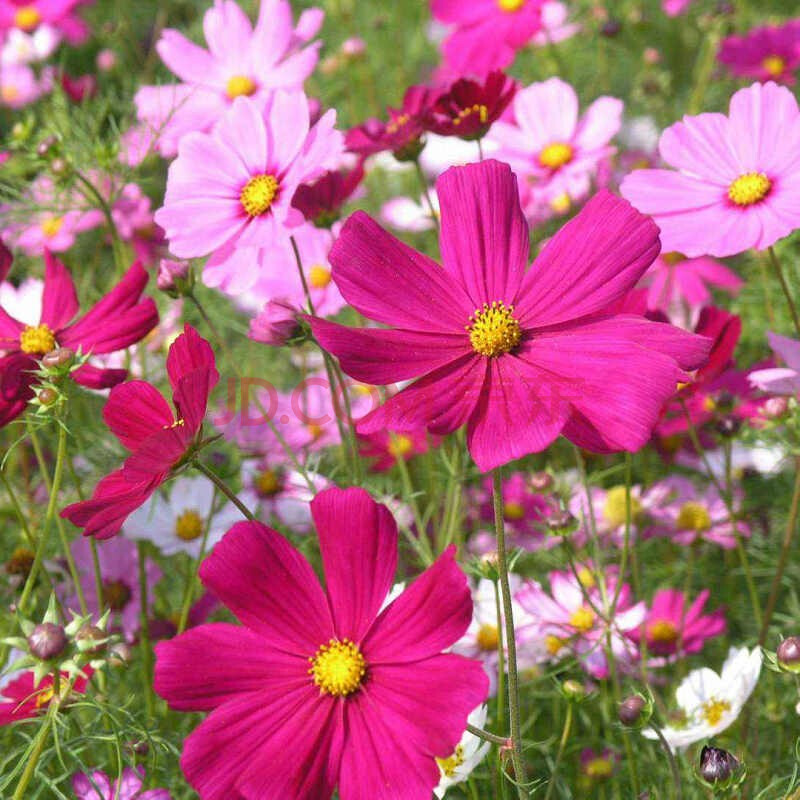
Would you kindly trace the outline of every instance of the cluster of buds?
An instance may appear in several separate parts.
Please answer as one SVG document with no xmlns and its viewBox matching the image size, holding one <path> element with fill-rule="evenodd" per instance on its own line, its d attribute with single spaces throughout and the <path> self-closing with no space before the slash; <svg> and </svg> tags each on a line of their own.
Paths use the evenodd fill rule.
<svg viewBox="0 0 800 800">
<path fill-rule="evenodd" d="M 89 357 L 66 347 L 59 347 L 43 355 L 39 362 L 39 367 L 36 371 L 36 392 L 29 402 L 35 409 L 35 413 L 39 416 L 51 416 L 58 413 L 65 401 L 66 397 L 64 388 L 66 378 L 85 364 Z"/>
</svg>

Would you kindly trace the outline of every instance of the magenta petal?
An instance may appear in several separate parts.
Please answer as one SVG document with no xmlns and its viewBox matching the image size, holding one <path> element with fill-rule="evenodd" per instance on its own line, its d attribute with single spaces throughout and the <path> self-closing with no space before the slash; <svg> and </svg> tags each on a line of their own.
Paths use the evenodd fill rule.
<svg viewBox="0 0 800 800">
<path fill-rule="evenodd" d="M 175 405 L 188 431 L 194 434 L 200 429 L 206 413 L 209 395 L 218 377 L 216 369 L 212 371 L 206 368 L 199 368 L 183 376 L 180 380 L 173 397 Z"/>
<path fill-rule="evenodd" d="M 435 758 L 447 758 L 452 754 L 464 731 L 469 713 L 485 700 L 488 693 L 488 678 L 480 663 L 455 655 L 439 655 L 416 663 L 392 666 L 382 665 L 371 670 L 365 688 L 350 699 L 345 708 L 347 737 L 342 760 L 339 786 L 341 797 L 350 800 L 428 800 L 440 777 Z"/>
<path fill-rule="evenodd" d="M 463 635 L 469 625 L 472 614 L 472 601 L 466 577 L 455 560 L 455 548 L 451 546 L 395 600 L 380 615 L 363 644 L 363 651 L 368 663 L 403 663 L 430 657 L 449 647 Z"/>
<path fill-rule="evenodd" d="M 204 584 L 247 626 L 270 640 L 273 647 L 309 658 L 334 636 L 334 627 L 327 599 L 313 570 L 306 559 L 277 532 L 257 522 L 243 522 L 235 525 L 215 547 L 212 553 L 201 565 L 200 576 Z"/>
<path fill-rule="evenodd" d="M 430 432 L 443 435 L 452 432 L 465 424 L 479 401 L 487 369 L 486 358 L 468 355 L 429 373 L 390 399 L 383 405 L 360 420 L 357 425 L 358 431 L 366 434 L 385 429 L 396 431 L 412 431 L 427 428 Z"/>
<path fill-rule="evenodd" d="M 185 425 L 171 425 L 155 432 L 145 439 L 125 461 L 122 467 L 127 481 L 134 483 L 144 481 L 160 476 L 161 480 L 165 479 L 174 466 L 182 459 L 193 436 L 191 432 L 187 432 Z"/>
<path fill-rule="evenodd" d="M 461 287 L 457 286 L 450 275 L 431 259 L 407 246 L 381 228 L 375 221 L 362 211 L 357 211 L 346 222 L 330 253 L 329 260 L 333 267 L 333 278 L 346 300 L 364 316 L 383 323 L 405 329 L 451 333 L 463 331 L 475 306 Z"/>
<path fill-rule="evenodd" d="M 519 320 L 524 328 L 555 324 L 600 312 L 620 299 L 631 290 L 660 252 L 658 229 L 651 219 L 638 212 L 627 202 L 601 190 L 587 205 L 548 242 L 526 275 L 519 296 L 515 301 Z"/>
<path fill-rule="evenodd" d="M 44 288 L 42 301 L 41 322 L 47 324 L 53 331 L 57 331 L 69 323 L 79 309 L 79 305 L 74 284 L 70 275 L 63 263 L 46 250 L 44 254 L 45 266 Z"/>
<path fill-rule="evenodd" d="M 467 334 L 426 333 L 411 331 L 379 329 L 356 329 L 312 317 L 307 317 L 315 337 L 322 347 L 338 358 L 345 373 L 358 380 L 375 385 L 385 385 L 399 381 L 411 379 L 447 364 L 472 351 Z"/>
<path fill-rule="evenodd" d="M 127 376 L 127 370 L 111 368 L 105 369 L 93 366 L 92 364 L 86 363 L 72 372 L 71 377 L 77 383 L 87 388 L 98 390 L 110 388 L 119 384 L 125 380 Z"/>
<path fill-rule="evenodd" d="M 474 308 L 479 308 L 486 302 L 500 301 L 509 304 L 513 303 L 527 265 L 530 247 L 528 226 L 521 209 L 516 177 L 508 165 L 493 159 L 448 170 L 439 177 L 436 186 L 441 208 L 441 252 L 445 268 L 458 277 L 466 289 Z"/>
<path fill-rule="evenodd" d="M 304 658 L 286 655 L 274 649 L 264 637 L 244 627 L 225 623 L 212 623 L 193 628 L 171 640 L 160 642 L 156 647 L 156 661 L 154 685 L 156 692 L 168 702 L 171 708 L 183 711 L 209 711 L 240 694 L 257 693 L 269 688 L 284 691 L 287 687 L 296 688 L 309 683 L 308 663 Z"/>
<path fill-rule="evenodd" d="M 173 413 L 163 396 L 149 383 L 137 380 L 122 384 L 113 389 L 103 410 L 103 419 L 114 434 L 127 449 L 136 450 L 147 438 L 165 427 L 171 426 L 174 421 Z"/>
<path fill-rule="evenodd" d="M 372 624 L 391 588 L 397 565 L 397 526 L 389 510 L 383 505 L 376 503 L 367 492 L 359 488 L 342 489 L 332 488 L 319 493 L 311 502 L 311 511 L 319 537 L 327 591 L 337 637 L 359 642 Z"/>
<path fill-rule="evenodd" d="M 183 333 L 177 337 L 170 347 L 167 359 L 167 372 L 174 393 L 177 389 L 183 377 L 196 369 L 203 368 L 216 372 L 214 353 L 209 343 L 190 325 L 186 324 Z"/>
</svg>

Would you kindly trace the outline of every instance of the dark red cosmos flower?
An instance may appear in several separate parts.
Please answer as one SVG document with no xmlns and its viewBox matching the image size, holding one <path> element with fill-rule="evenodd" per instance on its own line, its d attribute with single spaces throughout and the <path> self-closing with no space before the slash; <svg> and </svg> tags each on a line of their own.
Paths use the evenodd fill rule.
<svg viewBox="0 0 800 800">
<path fill-rule="evenodd" d="M 0 690 L 0 726 L 7 725 L 18 721 L 35 717 L 45 712 L 54 697 L 53 676 L 49 675 L 45 676 L 38 686 L 34 686 L 34 672 L 30 670 L 22 673 Z M 72 691 L 77 694 L 85 693 L 87 685 L 87 679 L 93 672 L 91 667 L 85 666 L 83 670 L 87 677 L 77 679 L 72 687 Z M 68 685 L 69 677 L 68 673 L 62 672 L 61 686 L 63 692 Z"/>
<path fill-rule="evenodd" d="M 183 332 L 170 347 L 166 367 L 171 386 L 175 415 L 162 394 L 152 385 L 144 381 L 131 381 L 114 387 L 103 410 L 103 418 L 112 432 L 131 453 L 120 469 L 108 475 L 99 482 L 91 499 L 68 506 L 60 514 L 85 531 L 84 535 L 105 539 L 117 533 L 128 516 L 145 502 L 153 493 L 190 454 L 198 442 L 210 393 L 219 378 L 212 349 L 193 327 L 186 325 Z"/>
<path fill-rule="evenodd" d="M 360 185 L 364 176 L 363 157 L 351 171 L 338 170 L 326 172 L 323 176 L 313 183 L 300 185 L 295 192 L 291 205 L 302 212 L 308 221 L 312 222 L 316 227 L 327 228 L 339 219 L 342 207 Z"/>
<path fill-rule="evenodd" d="M 45 252 L 45 273 L 41 312 L 38 325 L 25 325 L 0 306 L 0 427 L 20 415 L 33 397 L 39 358 L 59 347 L 94 355 L 102 355 L 124 349 L 145 337 L 158 324 L 158 312 L 152 298 L 140 298 L 149 277 L 139 262 L 134 263 L 116 286 L 84 315 L 75 319 L 79 307 L 75 286 L 65 266 L 49 252 Z M 76 382 L 90 389 L 110 388 L 124 380 L 127 373 L 125 369 L 105 369 L 86 363 L 70 374 Z M 0 283 L 5 279 L 13 258 L 9 250 L 0 244 Z"/>
<path fill-rule="evenodd" d="M 493 71 L 481 82 L 469 79 L 461 79 L 452 84 L 449 90 L 438 98 L 433 108 L 428 129 L 437 134 L 447 136 L 457 136 L 464 139 L 480 139 L 486 134 L 491 126 L 503 113 L 513 98 L 517 90 L 517 83 L 500 71 Z"/>
<path fill-rule="evenodd" d="M 436 101 L 439 91 L 423 86 L 412 86 L 405 92 L 401 109 L 387 109 L 389 117 L 388 123 L 372 117 L 361 125 L 348 131 L 346 135 L 346 147 L 350 151 L 366 157 L 387 150 L 391 151 L 398 160 L 414 160 L 419 154 L 422 148 L 422 137 L 427 128 L 432 107 Z"/>
</svg>

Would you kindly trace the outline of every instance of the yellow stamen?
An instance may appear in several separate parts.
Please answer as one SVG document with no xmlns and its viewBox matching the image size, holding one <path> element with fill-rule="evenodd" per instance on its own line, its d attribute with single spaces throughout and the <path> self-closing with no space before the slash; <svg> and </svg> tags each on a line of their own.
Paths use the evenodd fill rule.
<svg viewBox="0 0 800 800">
<path fill-rule="evenodd" d="M 391 455 L 396 458 L 405 456 L 412 452 L 414 446 L 413 441 L 409 436 L 402 434 L 392 434 L 390 440 L 388 447 L 388 450 Z"/>
<path fill-rule="evenodd" d="M 306 427 L 309 433 L 314 440 L 318 439 L 322 435 L 323 431 L 322 426 L 316 423 L 309 423 Z"/>
<path fill-rule="evenodd" d="M 627 510 L 626 487 L 622 484 L 609 489 L 606 494 L 606 498 L 603 508 L 603 515 L 607 523 L 613 528 L 619 527 L 626 524 L 627 516 Z M 642 510 L 641 502 L 631 494 L 630 499 L 630 517 L 633 522 Z"/>
<path fill-rule="evenodd" d="M 545 646 L 548 653 L 553 656 L 557 655 L 562 650 L 566 643 L 565 640 L 549 633 L 545 638 Z"/>
<path fill-rule="evenodd" d="M 458 745 L 452 756 L 445 759 L 437 758 L 435 759 L 443 775 L 449 778 L 454 778 L 456 771 L 464 762 L 463 746 Z"/>
<path fill-rule="evenodd" d="M 22 352 L 34 355 L 43 355 L 52 351 L 56 346 L 56 339 L 54 334 L 48 325 L 43 323 L 37 326 L 26 326 L 20 335 L 20 348 Z"/>
<path fill-rule="evenodd" d="M 745 207 L 761 202 L 769 193 L 772 187 L 770 179 L 763 172 L 750 172 L 739 176 L 730 186 L 728 190 L 728 197 L 736 206 Z"/>
<path fill-rule="evenodd" d="M 703 504 L 693 501 L 689 501 L 682 506 L 678 514 L 676 524 L 679 529 L 690 530 L 698 532 L 708 531 L 711 528 L 712 522 L 708 509 Z"/>
<path fill-rule="evenodd" d="M 269 210 L 279 190 L 278 180 L 271 174 L 260 174 L 251 178 L 242 189 L 240 193 L 240 203 L 247 214 L 251 217 L 260 216 Z"/>
<path fill-rule="evenodd" d="M 558 214 L 564 214 L 570 210 L 572 204 L 571 199 L 568 193 L 565 192 L 553 198 L 550 202 L 550 206 L 553 211 Z"/>
<path fill-rule="evenodd" d="M 786 68 L 786 61 L 781 57 L 777 55 L 769 55 L 763 59 L 762 66 L 764 69 L 770 76 L 775 77 L 781 76 L 784 72 Z"/>
<path fill-rule="evenodd" d="M 55 692 L 52 683 L 51 685 L 41 690 L 36 696 L 35 705 L 38 710 L 49 704 L 55 696 Z"/>
<path fill-rule="evenodd" d="M 595 620 L 595 615 L 593 611 L 586 606 L 582 606 L 571 615 L 569 622 L 578 632 L 585 633 L 589 631 L 593 628 Z"/>
<path fill-rule="evenodd" d="M 26 32 L 31 32 L 41 23 L 42 19 L 41 14 L 37 8 L 31 4 L 18 9 L 14 17 L 14 26 Z"/>
<path fill-rule="evenodd" d="M 64 221 L 62 217 L 49 217 L 40 222 L 40 228 L 45 237 L 50 238 L 54 237 L 59 233 L 63 226 Z"/>
<path fill-rule="evenodd" d="M 509 352 L 519 344 L 522 334 L 519 323 L 513 315 L 514 306 L 506 306 L 503 302 L 494 301 L 491 305 L 484 303 L 483 308 L 475 310 L 466 329 L 469 333 L 470 341 L 475 352 L 488 357 L 495 357 Z"/>
<path fill-rule="evenodd" d="M 230 100 L 240 96 L 251 96 L 257 91 L 257 84 L 249 77 L 241 75 L 236 75 L 227 80 L 226 92 Z"/>
<path fill-rule="evenodd" d="M 731 709 L 730 702 L 723 700 L 716 700 L 712 699 L 703 704 L 701 716 L 709 726 L 716 726 L 721 720 L 724 714 Z"/>
<path fill-rule="evenodd" d="M 501 10 L 511 13 L 519 10 L 525 5 L 525 0 L 498 0 L 498 5 Z"/>
<path fill-rule="evenodd" d="M 480 122 L 485 124 L 488 120 L 488 108 L 482 104 L 475 104 L 472 106 L 460 110 L 457 117 L 453 119 L 453 124 L 457 126 L 466 118 L 475 114 L 479 115 Z"/>
<path fill-rule="evenodd" d="M 311 267 L 309 271 L 309 283 L 311 287 L 319 289 L 326 288 L 331 282 L 331 271 L 322 265 L 316 264 Z"/>
<path fill-rule="evenodd" d="M 499 633 L 496 625 L 488 624 L 483 624 L 479 629 L 476 638 L 477 646 L 483 651 L 489 652 L 497 650 L 499 645 Z"/>
<path fill-rule="evenodd" d="M 410 119 L 409 115 L 404 113 L 399 115 L 393 119 L 387 124 L 386 129 L 388 133 L 393 134 L 397 132 L 402 127 L 408 123 Z"/>
<path fill-rule="evenodd" d="M 539 163 L 544 167 L 551 169 L 557 169 L 573 160 L 574 154 L 573 148 L 570 144 L 561 142 L 554 142 L 546 146 L 539 154 Z"/>
<path fill-rule="evenodd" d="M 259 473 L 254 482 L 255 487 L 258 493 L 263 496 L 271 496 L 278 493 L 281 488 L 281 483 L 279 475 L 273 470 L 266 469 Z"/>
<path fill-rule="evenodd" d="M 308 672 L 322 693 L 338 697 L 344 697 L 357 691 L 362 684 L 366 671 L 366 663 L 357 645 L 348 639 L 339 640 L 331 639 L 328 643 L 321 646 L 313 658 L 309 659 L 311 666 Z"/>
<path fill-rule="evenodd" d="M 503 513 L 505 519 L 514 521 L 523 519 L 525 515 L 525 511 L 524 507 L 520 502 L 509 501 L 504 504 Z"/>
<path fill-rule="evenodd" d="M 670 620 L 658 620 L 647 625 L 648 638 L 655 642 L 669 644 L 676 642 L 679 636 L 676 626 Z"/>
<path fill-rule="evenodd" d="M 594 576 L 589 568 L 584 566 L 577 571 L 577 576 L 582 588 L 589 589 L 595 588 L 596 584 Z"/>
<path fill-rule="evenodd" d="M 610 778 L 613 773 L 613 764 L 611 760 L 606 758 L 598 757 L 587 762 L 584 768 L 586 775 L 591 778 L 597 780 L 604 780 Z"/>
<path fill-rule="evenodd" d="M 204 526 L 202 518 L 195 510 L 190 509 L 185 511 L 176 519 L 175 528 L 175 535 L 180 539 L 184 541 L 192 541 L 198 539 L 203 533 Z"/>
</svg>

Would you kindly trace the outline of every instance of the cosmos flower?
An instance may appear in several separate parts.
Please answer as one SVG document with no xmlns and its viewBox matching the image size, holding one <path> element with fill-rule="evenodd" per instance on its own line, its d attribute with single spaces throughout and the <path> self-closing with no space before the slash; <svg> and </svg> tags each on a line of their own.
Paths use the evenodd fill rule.
<svg viewBox="0 0 800 800">
<path fill-rule="evenodd" d="M 428 204 L 429 198 L 435 215 L 439 215 L 439 203 L 435 190 L 431 188 L 426 196 L 421 196 L 417 201 L 408 196 L 396 195 L 382 205 L 379 214 L 379 218 L 388 225 L 397 230 L 415 233 L 432 230 L 436 227 L 436 221 Z"/>
<path fill-rule="evenodd" d="M 800 65 L 800 19 L 793 19 L 782 25 L 770 25 L 754 28 L 743 35 L 733 35 L 723 39 L 717 58 L 735 75 L 765 81 L 771 80 L 790 85 L 795 83 L 794 73 Z"/>
<path fill-rule="evenodd" d="M 131 453 L 121 468 L 102 479 L 98 484 L 91 499 L 70 505 L 61 511 L 62 516 L 84 530 L 84 535 L 105 539 L 117 533 L 129 515 L 146 502 L 157 488 L 167 480 L 173 469 L 183 463 L 198 443 L 210 393 L 219 379 L 212 348 L 189 324 L 170 347 L 166 367 L 172 389 L 174 413 L 159 390 L 142 380 L 131 381 L 114 387 L 103 410 L 103 419 L 111 431 Z"/>
<path fill-rule="evenodd" d="M 144 768 L 140 766 L 135 769 L 128 767 L 123 769 L 121 777 L 117 780 L 112 781 L 104 772 L 98 770 L 88 774 L 80 773 L 75 774 L 72 779 L 72 787 L 77 800 L 170 800 L 171 796 L 167 789 L 159 789 L 145 790 L 143 785 L 144 781 Z"/>
<path fill-rule="evenodd" d="M 0 425 L 6 424 L 23 412 L 29 399 L 33 396 L 39 359 L 59 347 L 97 356 L 125 349 L 145 337 L 158 323 L 158 313 L 152 298 L 140 298 L 149 276 L 137 261 L 111 291 L 83 315 L 77 317 L 79 306 L 75 286 L 66 267 L 47 251 L 45 257 L 45 277 L 37 312 L 26 321 L 18 320 L 0 306 L 0 361 L 3 377 L 0 398 Z M 125 379 L 127 372 L 123 369 L 108 369 L 95 366 L 89 361 L 70 373 L 73 380 L 87 388 L 100 389 L 111 387 Z M 11 253 L 0 243 L 0 284 L 11 267 Z M 10 306 L 16 312 L 18 305 Z"/>
<path fill-rule="evenodd" d="M 708 668 L 694 669 L 682 682 L 676 691 L 676 699 L 679 710 L 685 722 L 681 727 L 673 724 L 662 727 L 661 731 L 671 748 L 675 750 L 717 735 L 729 727 L 738 717 L 744 705 L 754 690 L 759 678 L 762 662 L 761 648 L 756 647 L 751 650 L 732 646 L 719 674 Z M 657 739 L 656 733 L 650 729 L 643 729 L 641 733 L 648 738 Z"/>
<path fill-rule="evenodd" d="M 25 64 L 16 64 L 0 63 L 0 106 L 6 106 L 12 109 L 19 109 L 31 104 L 50 89 L 48 81 L 43 78 L 39 79 L 31 67 Z"/>
<path fill-rule="evenodd" d="M 755 370 L 749 373 L 748 379 L 753 386 L 769 394 L 796 395 L 800 390 L 800 342 L 768 331 L 767 336 L 770 346 L 775 354 L 781 358 L 785 366 Z"/>
<path fill-rule="evenodd" d="M 155 47 L 164 63 L 183 82 L 164 86 L 147 86 L 140 88 L 135 97 L 138 117 L 156 135 L 158 151 L 167 158 L 176 155 L 181 137 L 192 132 L 210 132 L 217 122 L 239 97 L 250 97 L 259 111 L 265 110 L 273 92 L 279 89 L 299 91 L 317 63 L 320 42 L 303 47 L 317 32 L 322 24 L 323 12 L 315 8 L 304 11 L 295 28 L 292 22 L 292 10 L 288 0 L 261 0 L 258 19 L 254 28 L 241 6 L 231 0 L 217 0 L 206 12 L 203 25 L 208 51 L 193 43 L 177 30 L 165 29 Z"/>
<path fill-rule="evenodd" d="M 89 35 L 89 26 L 75 14 L 78 6 L 88 4 L 92 0 L 0 0 L 0 35 L 16 30 L 32 35 L 44 26 L 57 29 L 72 45 L 81 44 Z"/>
<path fill-rule="evenodd" d="M 569 22 L 569 10 L 566 4 L 557 0 L 545 0 L 541 10 L 542 30 L 534 35 L 531 42 L 535 47 L 545 47 L 568 39 L 580 32 L 581 28 L 579 24 Z"/>
<path fill-rule="evenodd" d="M 338 170 L 329 171 L 312 183 L 299 185 L 292 200 L 292 205 L 300 211 L 308 221 L 319 227 L 330 228 L 339 218 L 344 205 L 360 187 L 364 177 L 363 159 L 359 159 L 355 167 L 348 171 Z"/>
<path fill-rule="evenodd" d="M 54 28 L 45 24 L 40 24 L 32 33 L 28 33 L 18 28 L 13 28 L 8 31 L 0 49 L 0 64 L 11 65 L 29 64 L 47 59 L 54 52 L 61 40 L 61 34 Z"/>
<path fill-rule="evenodd" d="M 190 783 L 205 800 L 226 800 L 235 795 L 250 800 L 268 797 L 291 797 L 297 800 L 328 800 L 337 785 L 341 797 L 427 800 L 441 777 L 435 758 L 450 758 L 463 734 L 469 713 L 485 699 L 488 681 L 479 663 L 443 651 L 467 629 L 471 604 L 466 578 L 456 564 L 452 547 L 381 613 L 381 605 L 392 587 L 397 563 L 398 529 L 388 509 L 375 503 L 364 490 L 327 489 L 310 503 L 320 540 L 327 589 L 323 590 L 310 564 L 280 534 L 259 523 L 239 523 L 224 537 L 201 567 L 200 578 L 244 624 L 239 626 L 223 623 L 200 626 L 156 647 L 155 689 L 175 710 L 211 712 L 185 742 L 180 764 Z"/>
<path fill-rule="evenodd" d="M 0 727 L 22 720 L 33 718 L 44 713 L 55 696 L 52 675 L 47 675 L 35 686 L 34 670 L 29 670 L 13 678 L 0 689 Z M 85 678 L 80 676 L 75 682 L 72 689 L 73 694 L 83 694 L 86 690 L 92 667 L 84 667 Z M 65 695 L 69 682 L 69 674 L 62 671 L 61 690 Z"/>
<path fill-rule="evenodd" d="M 490 748 L 490 743 L 484 741 L 466 729 L 459 743 L 452 754 L 446 759 L 436 759 L 442 776 L 433 793 L 441 800 L 446 794 L 448 789 L 453 786 L 466 781 L 477 766 L 486 756 Z M 481 729 L 485 728 L 488 710 L 487 705 L 481 705 L 468 716 L 468 724 Z"/>
<path fill-rule="evenodd" d="M 678 251 L 692 257 L 707 255 L 718 257 L 729 256 L 754 248 L 762 251 L 800 226 L 800 209 L 795 201 L 800 191 L 800 112 L 795 98 L 787 88 L 770 82 L 754 84 L 735 93 L 730 102 L 729 116 L 708 113 L 687 117 L 663 131 L 659 145 L 662 160 L 676 169 L 643 169 L 632 172 L 622 181 L 621 192 L 639 210 L 652 216 L 660 228 L 664 249 Z"/>
<path fill-rule="evenodd" d="M 396 464 L 398 459 L 409 460 L 419 454 L 427 452 L 430 445 L 437 446 L 439 437 L 433 437 L 423 431 L 409 432 L 396 434 L 390 431 L 378 431 L 372 434 L 359 436 L 359 442 L 360 446 L 359 451 L 361 456 L 370 461 L 370 470 L 378 472 L 383 472 L 392 469 Z"/>
<path fill-rule="evenodd" d="M 597 196 L 549 242 L 528 272 L 529 233 L 519 205 L 516 179 L 508 166 L 492 160 L 447 171 L 436 184 L 442 207 L 441 241 L 444 269 L 390 236 L 362 211 L 350 217 L 330 254 L 334 279 L 348 303 L 365 316 L 396 327 L 388 330 L 347 328 L 318 318 L 309 319 L 315 338 L 338 358 L 345 372 L 360 381 L 380 386 L 423 376 L 358 422 L 358 431 L 367 434 L 386 428 L 400 433 L 425 427 L 434 434 L 447 434 L 466 424 L 469 451 L 482 472 L 547 446 L 561 433 L 581 446 L 602 451 L 639 448 L 648 438 L 664 401 L 687 370 L 701 365 L 707 352 L 707 342 L 675 328 L 628 315 L 614 315 L 609 307 L 625 295 L 648 267 L 659 250 L 657 230 L 652 222 L 606 192 Z"/>
</svg>

